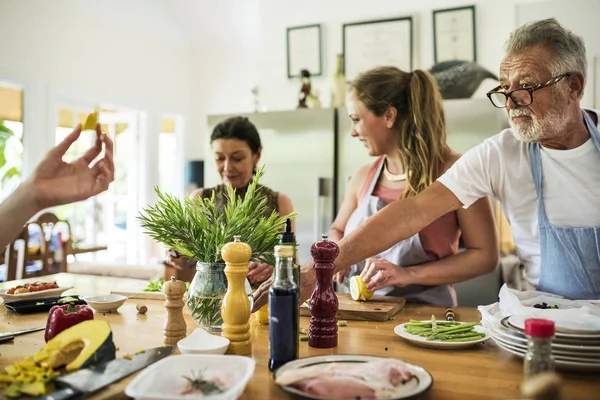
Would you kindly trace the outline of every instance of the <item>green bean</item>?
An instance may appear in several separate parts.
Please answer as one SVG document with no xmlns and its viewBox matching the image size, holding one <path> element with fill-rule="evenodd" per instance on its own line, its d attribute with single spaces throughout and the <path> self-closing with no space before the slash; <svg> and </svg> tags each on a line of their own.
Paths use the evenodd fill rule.
<svg viewBox="0 0 600 400">
<path fill-rule="evenodd" d="M 474 330 L 476 323 L 460 323 L 453 321 L 436 321 L 433 315 L 431 321 L 424 321 L 412 320 L 404 325 L 405 331 L 411 334 L 424 337 L 428 340 L 438 340 L 446 342 L 461 342 L 475 340 L 485 337 L 485 335 Z"/>
</svg>

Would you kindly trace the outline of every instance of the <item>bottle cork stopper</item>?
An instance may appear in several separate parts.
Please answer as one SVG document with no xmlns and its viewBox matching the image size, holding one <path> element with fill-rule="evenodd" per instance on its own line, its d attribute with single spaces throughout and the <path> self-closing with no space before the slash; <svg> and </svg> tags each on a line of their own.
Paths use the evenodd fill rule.
<svg viewBox="0 0 600 400">
<path fill-rule="evenodd" d="M 136 306 L 138 313 L 142 314 L 146 314 L 147 310 L 147 306 L 141 303 L 138 303 Z"/>
</svg>

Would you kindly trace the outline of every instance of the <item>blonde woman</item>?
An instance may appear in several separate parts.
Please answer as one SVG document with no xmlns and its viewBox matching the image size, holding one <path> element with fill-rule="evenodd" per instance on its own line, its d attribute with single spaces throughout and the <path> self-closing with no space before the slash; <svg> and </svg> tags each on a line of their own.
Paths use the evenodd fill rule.
<svg viewBox="0 0 600 400">
<path fill-rule="evenodd" d="M 352 123 L 352 135 L 363 143 L 370 156 L 377 157 L 374 162 L 359 169 L 350 182 L 341 208 L 329 231 L 329 239 L 338 241 L 352 232 L 368 218 L 396 199 L 414 196 L 430 185 L 461 156 L 449 148 L 446 142 L 446 127 L 441 96 L 433 78 L 425 71 L 404 72 L 394 67 L 379 67 L 359 75 L 351 85 L 347 101 L 347 110 Z M 380 294 L 406 297 L 409 302 L 450 306 L 457 305 L 456 295 L 451 285 L 492 271 L 496 268 L 498 257 L 494 223 L 489 198 L 482 198 L 469 208 L 451 212 L 441 217 L 412 237 L 397 243 L 374 258 L 366 260 L 336 275 L 336 280 L 341 283 L 346 275 L 360 273 L 368 288 Z M 466 249 L 458 253 L 458 241 L 461 235 Z M 411 284 L 398 285 L 409 280 Z"/>
</svg>

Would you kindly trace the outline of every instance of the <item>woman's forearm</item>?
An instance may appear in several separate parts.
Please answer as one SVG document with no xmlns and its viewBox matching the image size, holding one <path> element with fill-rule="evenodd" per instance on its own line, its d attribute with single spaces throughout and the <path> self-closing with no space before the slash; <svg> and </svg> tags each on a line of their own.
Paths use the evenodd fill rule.
<svg viewBox="0 0 600 400">
<path fill-rule="evenodd" d="M 328 233 L 328 240 L 338 243 L 343 237 L 343 232 L 335 228 L 331 228 Z"/>
<path fill-rule="evenodd" d="M 498 260 L 497 256 L 488 252 L 476 249 L 468 249 L 464 251 L 441 259 L 417 266 L 409 267 L 404 268 L 407 274 L 407 284 L 416 284 L 433 286 L 437 285 L 452 284 L 462 282 L 494 271 L 498 264 Z"/>
<path fill-rule="evenodd" d="M 0 221 L 2 221 L 2 227 L 0 230 L 0 250 L 4 250 L 7 245 L 18 235 L 26 222 L 39 211 L 35 199 L 34 187 L 26 181 L 18 187 L 0 206 Z"/>
</svg>

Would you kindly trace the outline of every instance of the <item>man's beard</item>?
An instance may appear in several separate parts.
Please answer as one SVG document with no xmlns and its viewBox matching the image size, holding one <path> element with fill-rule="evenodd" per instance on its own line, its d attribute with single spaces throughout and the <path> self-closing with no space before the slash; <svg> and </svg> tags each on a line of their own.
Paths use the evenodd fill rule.
<svg viewBox="0 0 600 400">
<path fill-rule="evenodd" d="M 522 107 L 510 110 L 509 115 L 509 122 L 511 126 L 513 135 L 519 140 L 526 142 L 538 142 L 542 140 L 548 140 L 566 135 L 565 129 L 568 121 L 566 110 L 561 106 L 561 100 L 557 94 L 553 94 L 551 108 L 542 119 L 538 119 L 528 108 Z M 519 123 L 515 123 L 512 118 L 518 116 L 528 116 L 532 119 Z"/>
</svg>

